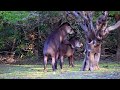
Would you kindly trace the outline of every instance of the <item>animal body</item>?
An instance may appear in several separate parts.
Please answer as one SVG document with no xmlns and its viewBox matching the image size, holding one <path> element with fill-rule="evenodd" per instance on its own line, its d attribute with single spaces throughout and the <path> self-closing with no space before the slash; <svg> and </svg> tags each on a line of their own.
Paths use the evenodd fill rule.
<svg viewBox="0 0 120 90">
<path fill-rule="evenodd" d="M 68 40 L 70 41 L 64 40 L 61 44 L 59 49 L 60 61 L 60 67 L 62 70 L 63 61 L 64 57 L 68 57 L 69 61 L 69 66 L 75 67 L 74 66 L 74 62 L 73 64 L 74 60 L 74 53 L 76 48 L 79 48 L 83 46 L 83 44 L 79 42 L 79 39 L 74 37 L 73 37 Z M 69 42 L 69 43 L 68 44 L 68 42 Z"/>
<path fill-rule="evenodd" d="M 49 54 L 50 55 L 52 59 L 52 68 L 54 72 L 55 70 L 55 62 L 58 58 L 59 54 L 59 48 L 61 44 L 62 41 L 65 40 L 68 34 L 73 34 L 74 32 L 74 31 L 68 22 L 66 22 L 56 28 L 55 29 L 48 37 L 45 42 L 44 45 L 43 51 L 44 59 L 44 69 L 46 72 L 46 67 Z"/>
</svg>

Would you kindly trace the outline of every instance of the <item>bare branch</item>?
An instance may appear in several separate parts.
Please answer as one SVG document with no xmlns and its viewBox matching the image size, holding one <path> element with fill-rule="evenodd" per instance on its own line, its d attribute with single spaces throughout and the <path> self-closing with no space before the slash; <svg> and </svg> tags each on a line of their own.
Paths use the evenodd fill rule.
<svg viewBox="0 0 120 90">
<path fill-rule="evenodd" d="M 108 15 L 108 11 L 104 11 L 103 14 L 106 18 Z"/>
<path fill-rule="evenodd" d="M 107 20 L 108 15 L 108 11 L 105 11 L 101 14 L 103 15 L 100 15 L 96 21 L 96 29 L 99 30 L 103 28 L 103 25 L 105 25 Z"/>
<path fill-rule="evenodd" d="M 75 15 L 75 17 L 77 20 L 77 21 L 83 30 L 86 32 L 88 31 L 88 29 L 85 22 L 83 21 L 85 20 L 81 20 L 81 15 L 80 17 L 79 11 L 74 11 L 70 12 L 68 11 L 66 12 L 69 16 L 71 13 L 74 17 Z"/>
<path fill-rule="evenodd" d="M 87 14 L 90 20 L 93 20 L 93 13 L 95 12 L 91 11 L 87 11 Z"/>
<path fill-rule="evenodd" d="M 79 19 L 80 17 L 77 11 L 72 11 L 72 12 L 75 17 Z"/>
<path fill-rule="evenodd" d="M 93 31 L 95 31 L 95 29 L 93 25 L 93 11 L 88 11 L 88 16 L 90 24 L 90 29 Z"/>
<path fill-rule="evenodd" d="M 76 12 L 78 11 L 73 11 L 69 12 L 71 11 L 66 11 L 67 16 L 73 15 L 76 19 L 79 19 L 80 17 L 78 13 Z"/>
<path fill-rule="evenodd" d="M 93 24 L 93 11 L 80 11 L 78 12 L 79 14 L 82 18 L 83 19 L 87 29 L 87 31 L 90 30 L 94 32 L 95 30 Z"/>
<path fill-rule="evenodd" d="M 80 23 L 81 28 L 86 32 L 88 32 L 88 28 L 87 28 L 86 24 Z"/>
<path fill-rule="evenodd" d="M 84 11 L 78 11 L 78 13 L 83 19 L 87 21 L 88 20 L 87 15 L 88 14 Z"/>
<path fill-rule="evenodd" d="M 114 30 L 118 28 L 119 26 L 120 28 L 120 21 L 119 21 L 114 25 L 109 27 L 105 30 L 109 32 Z"/>
<path fill-rule="evenodd" d="M 80 22 L 81 20 L 79 14 L 78 15 L 77 11 L 73 11 L 69 12 L 71 11 L 66 11 L 67 16 L 71 17 L 75 17 L 77 22 Z"/>
</svg>

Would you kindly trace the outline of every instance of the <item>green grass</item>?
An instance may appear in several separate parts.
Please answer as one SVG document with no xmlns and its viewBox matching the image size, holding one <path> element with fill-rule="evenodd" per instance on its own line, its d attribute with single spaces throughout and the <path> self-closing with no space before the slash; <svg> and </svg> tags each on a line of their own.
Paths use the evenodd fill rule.
<svg viewBox="0 0 120 90">
<path fill-rule="evenodd" d="M 58 69 L 55 74 L 52 71 L 51 64 L 47 65 L 48 72 L 43 72 L 43 65 L 0 65 L 0 79 L 120 79 L 120 64 L 119 62 L 107 61 L 100 61 L 100 70 L 94 71 L 80 71 L 81 65 L 82 65 L 82 61 L 75 61 L 75 66 L 74 68 L 70 67 L 68 67 L 68 63 L 67 60 L 64 64 L 63 69 L 61 72 L 60 68 L 58 64 Z"/>
</svg>

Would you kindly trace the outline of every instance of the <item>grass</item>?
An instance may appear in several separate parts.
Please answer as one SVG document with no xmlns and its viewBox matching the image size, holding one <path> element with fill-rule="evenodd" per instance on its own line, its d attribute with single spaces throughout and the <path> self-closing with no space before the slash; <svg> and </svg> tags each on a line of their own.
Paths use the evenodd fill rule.
<svg viewBox="0 0 120 90">
<path fill-rule="evenodd" d="M 55 75 L 52 71 L 51 64 L 47 65 L 48 72 L 43 72 L 43 65 L 38 65 L 40 64 L 34 65 L 8 65 L 10 64 L 4 65 L 0 65 L 0 79 L 120 79 L 120 64 L 119 62 L 111 61 L 100 61 L 100 70 L 94 71 L 90 72 L 92 71 L 80 71 L 80 68 L 82 64 L 82 61 L 75 61 L 75 66 L 74 68 L 70 67 L 68 67 L 68 63 L 67 60 L 64 64 L 62 72 L 60 69 L 58 64 L 58 69 L 55 73 Z"/>
</svg>

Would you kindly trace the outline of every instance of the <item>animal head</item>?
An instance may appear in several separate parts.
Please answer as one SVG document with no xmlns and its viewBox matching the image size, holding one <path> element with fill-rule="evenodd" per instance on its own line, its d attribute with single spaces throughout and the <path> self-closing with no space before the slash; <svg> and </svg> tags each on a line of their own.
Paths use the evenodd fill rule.
<svg viewBox="0 0 120 90">
<path fill-rule="evenodd" d="M 73 34 L 74 32 L 73 28 L 71 26 L 68 22 L 66 22 L 61 25 L 64 25 L 65 31 L 69 34 Z"/>
<path fill-rule="evenodd" d="M 84 46 L 82 45 L 84 44 L 80 43 L 79 38 L 72 37 L 71 39 L 70 37 L 70 43 L 73 49 L 74 48 L 78 48 Z"/>
<path fill-rule="evenodd" d="M 79 42 L 80 41 L 76 39 L 74 42 L 75 46 L 73 47 L 79 48 L 83 46 L 83 44 Z"/>
</svg>

